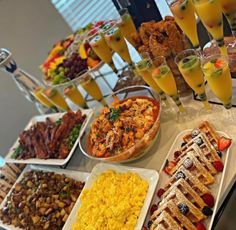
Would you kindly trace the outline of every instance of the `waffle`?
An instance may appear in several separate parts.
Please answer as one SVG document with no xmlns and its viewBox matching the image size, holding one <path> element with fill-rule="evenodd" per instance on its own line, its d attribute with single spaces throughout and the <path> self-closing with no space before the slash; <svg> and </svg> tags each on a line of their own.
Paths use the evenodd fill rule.
<svg viewBox="0 0 236 230">
<path fill-rule="evenodd" d="M 198 129 L 194 130 L 183 137 L 184 145 L 174 155 L 174 159 L 170 162 L 168 158 L 167 164 L 164 170 L 170 177 L 163 189 L 160 202 L 158 204 L 158 209 L 152 214 L 151 219 L 152 223 L 150 229 L 160 230 L 165 229 L 169 230 L 176 229 L 196 229 L 197 224 L 205 220 L 213 211 L 209 209 L 214 205 L 214 199 L 208 187 L 215 182 L 214 176 L 218 173 L 214 163 L 221 160 L 216 150 L 217 150 L 218 141 L 219 137 L 208 122 L 204 122 L 199 125 Z"/>
<path fill-rule="evenodd" d="M 196 230 L 196 228 L 193 224 L 185 215 L 180 212 L 177 206 L 174 202 L 173 200 L 170 200 L 164 204 L 159 208 L 155 211 L 151 217 L 151 220 L 153 220 L 153 223 L 150 229 L 150 230 L 154 230 L 159 225 L 158 218 L 161 213 L 165 211 L 168 213 L 178 221 L 178 223 L 182 230 L 184 228 L 190 230 Z M 169 229 L 175 230 L 174 226 L 169 226 Z"/>
<path fill-rule="evenodd" d="M 14 164 L 6 164 L 1 168 L 0 169 L 0 189 L 1 187 L 0 194 L 0 203 L 1 203 L 15 182 L 19 175 L 22 171 L 24 169 L 25 165 L 21 164 L 20 165 Z"/>
<path fill-rule="evenodd" d="M 192 138 L 182 147 L 180 151 L 184 154 L 194 144 L 197 144 L 206 157 L 208 159 L 212 162 L 220 160 L 220 158 L 218 155 L 216 150 L 207 137 L 205 133 L 201 132 L 200 133 L 193 138 Z M 185 138 L 184 136 L 184 139 L 186 142 Z"/>
<path fill-rule="evenodd" d="M 215 175 L 217 172 L 212 163 L 214 163 L 208 160 L 210 159 L 207 159 L 208 152 L 203 151 L 198 145 L 194 143 L 194 144 L 190 146 L 187 150 L 178 157 L 178 161 L 176 165 L 170 170 L 169 174 L 172 175 L 173 175 L 180 166 L 180 165 L 184 164 L 184 163 L 188 157 L 186 157 L 186 154 L 188 154 L 188 152 L 192 152 L 194 156 L 198 159 L 205 168 L 207 170 L 208 170 L 211 175 Z"/>
<path fill-rule="evenodd" d="M 199 195 L 187 182 L 187 181 L 182 178 L 181 178 L 177 181 L 163 194 L 162 199 L 165 200 L 165 199 L 171 192 L 176 190 L 177 189 L 181 191 L 185 196 L 185 197 L 189 197 L 188 198 L 195 206 L 200 208 L 201 209 L 205 206 L 207 205 L 205 203 Z"/>
<path fill-rule="evenodd" d="M 167 230 L 165 229 L 172 230 L 182 230 L 182 229 L 178 223 L 168 212 L 164 210 L 157 218 L 155 221 L 155 228 L 154 226 L 150 229 L 161 230 Z"/>
<path fill-rule="evenodd" d="M 207 193 L 211 192 L 209 190 L 201 181 L 197 176 L 191 173 L 192 172 L 188 170 L 183 166 L 179 166 L 181 167 L 177 170 L 183 172 L 186 177 L 184 178 L 195 191 L 197 191 L 200 196 L 206 193 Z M 177 171 L 170 179 L 166 186 L 164 188 L 165 192 L 166 191 L 178 180 L 176 179 Z"/>
<path fill-rule="evenodd" d="M 211 144 L 213 146 L 217 149 L 219 137 L 218 135 L 213 128 L 209 123 L 210 122 L 204 121 L 197 127 L 199 128 L 192 131 L 192 132 L 184 136 L 183 140 L 186 142 L 188 142 L 192 139 L 194 135 L 192 134 L 195 132 L 197 133 L 199 131 L 205 134 L 208 140 Z"/>
</svg>

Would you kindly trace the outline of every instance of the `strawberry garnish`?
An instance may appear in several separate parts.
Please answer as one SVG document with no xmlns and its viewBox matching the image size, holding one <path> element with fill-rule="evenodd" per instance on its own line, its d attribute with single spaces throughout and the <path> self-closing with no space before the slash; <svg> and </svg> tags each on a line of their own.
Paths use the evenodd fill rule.
<svg viewBox="0 0 236 230">
<path fill-rule="evenodd" d="M 196 225 L 197 230 L 206 230 L 206 229 L 205 225 L 201 222 L 197 223 L 197 227 Z"/>
<path fill-rule="evenodd" d="M 151 216 L 158 208 L 158 205 L 154 204 L 151 206 L 150 212 Z"/>
<path fill-rule="evenodd" d="M 176 162 L 172 161 L 168 162 L 170 161 L 167 160 L 165 168 L 164 167 L 164 172 L 169 175 L 170 175 L 170 170 L 171 172 L 172 168 L 176 166 Z"/>
<path fill-rule="evenodd" d="M 218 150 L 223 151 L 228 148 L 231 144 L 232 140 L 228 138 L 224 137 L 220 137 L 220 139 L 218 141 Z"/>
<path fill-rule="evenodd" d="M 203 195 L 202 198 L 207 205 L 211 208 L 213 208 L 215 203 L 214 198 L 210 193 L 207 193 Z"/>
<path fill-rule="evenodd" d="M 217 68 L 222 68 L 224 64 L 225 63 L 221 60 L 219 59 L 215 62 L 214 66 Z"/>
<path fill-rule="evenodd" d="M 154 77 L 160 75 L 161 71 L 160 73 L 160 69 L 157 68 L 153 70 L 152 75 Z"/>
<path fill-rule="evenodd" d="M 224 167 L 223 163 L 220 161 L 216 161 L 212 163 L 214 164 L 213 165 L 218 172 L 222 172 Z"/>
<path fill-rule="evenodd" d="M 157 191 L 157 195 L 160 199 L 161 197 L 165 192 L 166 191 L 162 188 L 161 188 Z"/>
</svg>

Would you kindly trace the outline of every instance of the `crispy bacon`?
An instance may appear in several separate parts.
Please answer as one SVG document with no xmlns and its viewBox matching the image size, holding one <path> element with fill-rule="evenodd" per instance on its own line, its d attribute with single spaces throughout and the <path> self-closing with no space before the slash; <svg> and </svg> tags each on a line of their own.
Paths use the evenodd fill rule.
<svg viewBox="0 0 236 230">
<path fill-rule="evenodd" d="M 63 159 L 67 157 L 70 151 L 69 147 L 66 142 L 66 140 L 69 136 L 72 130 L 76 124 L 83 123 L 84 119 L 82 115 L 81 110 L 75 113 L 71 111 L 65 114 L 61 119 L 61 123 L 59 124 L 56 123 L 47 118 L 45 122 L 38 122 L 34 125 L 28 130 L 22 132 L 19 137 L 19 142 L 22 148 L 24 149 L 22 154 L 19 155 L 17 159 L 21 159 L 36 158 L 45 159 L 54 158 Z"/>
</svg>

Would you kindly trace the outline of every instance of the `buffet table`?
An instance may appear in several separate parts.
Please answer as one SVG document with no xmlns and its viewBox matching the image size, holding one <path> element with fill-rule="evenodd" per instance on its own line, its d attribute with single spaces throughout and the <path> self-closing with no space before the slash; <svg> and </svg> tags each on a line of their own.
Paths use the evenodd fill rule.
<svg viewBox="0 0 236 230">
<path fill-rule="evenodd" d="M 182 131 L 186 129 L 191 129 L 197 126 L 201 121 L 207 120 L 214 125 L 217 130 L 220 130 L 226 133 L 233 139 L 236 134 L 235 124 L 231 121 L 228 121 L 225 117 L 225 111 L 222 106 L 214 105 L 213 109 L 210 113 L 199 116 L 194 115 L 190 118 L 191 117 L 187 118 L 185 122 L 178 123 L 173 117 L 164 112 L 162 113 L 161 122 L 161 127 L 159 135 L 156 141 L 150 150 L 146 155 L 141 158 L 129 163 L 123 164 L 134 167 L 138 167 L 157 170 L 158 171 L 161 167 L 171 146 L 175 139 L 178 134 Z M 234 152 L 236 148 L 235 144 L 233 143 L 230 150 L 230 155 L 228 161 L 228 167 L 226 172 L 218 208 L 219 209 L 224 201 L 235 181 L 236 177 L 236 169 L 235 164 L 236 160 L 236 156 Z M 70 169 L 83 171 L 90 172 L 94 166 L 99 162 L 88 158 L 83 155 L 79 148 L 77 149 L 67 166 L 67 169 Z M 190 109 L 192 114 L 202 108 L 201 102 L 195 101 L 190 97 L 182 101 L 186 104 L 187 109 Z"/>
</svg>

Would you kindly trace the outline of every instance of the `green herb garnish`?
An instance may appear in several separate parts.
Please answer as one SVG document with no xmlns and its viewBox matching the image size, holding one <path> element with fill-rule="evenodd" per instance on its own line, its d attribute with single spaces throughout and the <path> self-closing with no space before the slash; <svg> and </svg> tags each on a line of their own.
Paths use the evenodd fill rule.
<svg viewBox="0 0 236 230">
<path fill-rule="evenodd" d="M 221 75 L 223 71 L 223 69 L 220 69 L 216 70 L 216 71 L 212 73 L 212 77 L 217 77 Z"/>
<path fill-rule="evenodd" d="M 23 153 L 24 149 L 20 144 L 15 150 L 11 157 L 14 159 L 18 159 L 16 158 Z"/>
<path fill-rule="evenodd" d="M 62 119 L 60 119 L 62 118 L 58 119 L 55 123 L 58 125 L 60 125 L 62 123 Z"/>
<path fill-rule="evenodd" d="M 111 108 L 111 111 L 109 115 L 109 121 L 110 119 L 113 123 L 114 122 L 118 119 L 120 114 L 122 111 L 120 107 L 116 109 L 115 108 Z"/>
<path fill-rule="evenodd" d="M 67 140 L 69 148 L 71 149 L 74 145 L 79 135 L 82 124 L 77 124 L 72 130 Z"/>
</svg>

